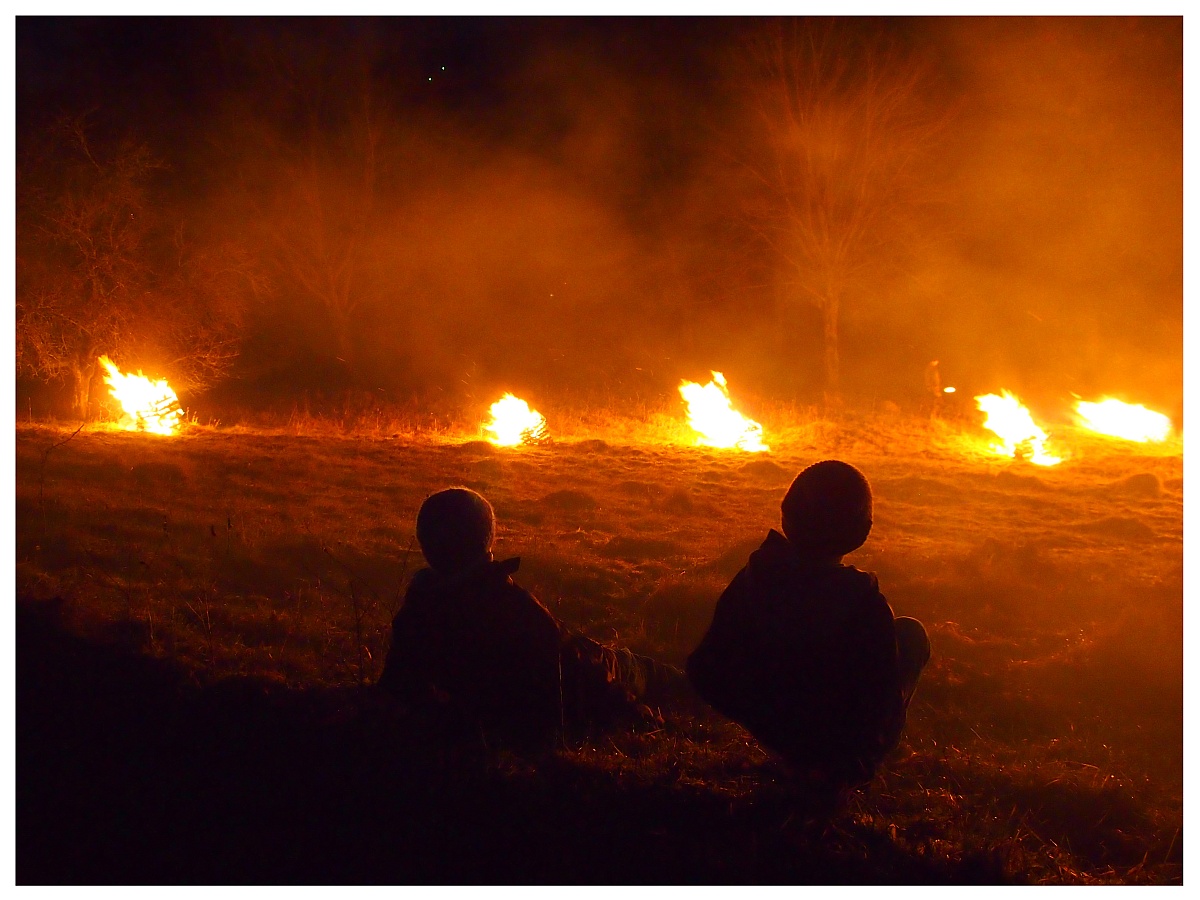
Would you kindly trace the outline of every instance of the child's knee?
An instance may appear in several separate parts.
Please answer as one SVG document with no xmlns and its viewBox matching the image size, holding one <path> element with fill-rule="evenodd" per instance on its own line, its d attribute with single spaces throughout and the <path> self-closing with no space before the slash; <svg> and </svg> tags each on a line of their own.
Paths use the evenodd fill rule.
<svg viewBox="0 0 1200 900">
<path fill-rule="evenodd" d="M 926 630 L 921 622 L 912 617 L 896 617 L 895 622 L 897 649 L 902 670 L 914 670 L 919 673 L 929 661 L 931 654 L 930 642 Z"/>
</svg>

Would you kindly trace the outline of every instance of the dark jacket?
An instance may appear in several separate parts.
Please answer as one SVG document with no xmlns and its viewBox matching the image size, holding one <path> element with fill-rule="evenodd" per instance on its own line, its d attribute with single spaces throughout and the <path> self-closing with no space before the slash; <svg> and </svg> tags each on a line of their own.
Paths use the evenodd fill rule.
<svg viewBox="0 0 1200 900">
<path fill-rule="evenodd" d="M 881 759 L 897 742 L 905 716 L 898 671 L 894 616 L 873 575 L 841 564 L 819 564 L 804 560 L 782 534 L 773 530 L 720 597 L 710 629 L 687 662 L 687 673 L 698 693 L 718 711 L 743 725 L 765 746 L 783 755 L 792 765 L 851 785 L 869 780 Z"/>
<path fill-rule="evenodd" d="M 426 567 L 413 575 L 402 607 L 392 622 L 392 643 L 378 684 L 411 707 L 439 709 L 521 740 L 544 738 L 560 728 L 576 730 L 632 724 L 641 720 L 643 709 L 638 703 L 639 658 L 607 648 L 563 625 L 533 596 L 511 580 L 520 559 L 488 561 L 466 573 L 448 578 Z"/>
<path fill-rule="evenodd" d="M 428 568 L 417 571 L 410 582 L 403 605 L 393 620 L 391 645 L 379 685 L 413 707 L 440 703 L 485 726 L 531 733 L 550 731 L 560 723 L 559 654 L 561 639 L 559 622 L 529 592 L 514 584 L 510 577 L 519 564 L 518 558 L 499 562 L 487 561 L 466 574 L 448 578 Z"/>
</svg>

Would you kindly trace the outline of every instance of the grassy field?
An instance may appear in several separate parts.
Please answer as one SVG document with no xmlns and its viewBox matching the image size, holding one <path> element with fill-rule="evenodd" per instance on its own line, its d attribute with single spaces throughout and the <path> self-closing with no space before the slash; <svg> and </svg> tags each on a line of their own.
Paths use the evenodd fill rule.
<svg viewBox="0 0 1200 900">
<path fill-rule="evenodd" d="M 1054 435 L 1071 458 L 1050 470 L 990 455 L 980 433 L 942 421 L 846 414 L 835 422 L 812 418 L 769 433 L 772 452 L 753 456 L 684 446 L 677 424 L 574 421 L 548 445 L 503 450 L 444 429 L 399 432 L 385 422 L 358 429 L 194 427 L 178 438 L 32 425 L 17 426 L 18 881 L 507 882 L 985 882 L 1182 883 L 1182 442 L 1148 447 L 1060 429 Z M 661 729 L 577 740 L 532 761 L 481 742 L 443 740 L 379 708 L 370 690 L 387 652 L 390 620 L 421 557 L 412 537 L 415 511 L 426 494 L 449 485 L 471 486 L 491 499 L 499 518 L 497 557 L 521 556 L 517 578 L 568 625 L 679 665 L 705 632 L 719 593 L 777 520 L 781 494 L 801 467 L 826 456 L 853 462 L 869 476 L 875 492 L 875 531 L 848 562 L 876 573 L 896 613 L 919 617 L 929 629 L 934 655 L 913 703 L 904 740 L 878 779 L 826 822 L 812 820 L 784 772 L 739 728 L 700 708 L 667 710 Z"/>
</svg>

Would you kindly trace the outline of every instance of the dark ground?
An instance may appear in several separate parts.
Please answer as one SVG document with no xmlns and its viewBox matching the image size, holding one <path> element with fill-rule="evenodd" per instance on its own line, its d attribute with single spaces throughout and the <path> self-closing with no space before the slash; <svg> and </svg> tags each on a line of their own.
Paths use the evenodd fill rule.
<svg viewBox="0 0 1200 900">
<path fill-rule="evenodd" d="M 66 628 L 51 604 L 17 603 L 17 884 L 631 883 L 995 883 L 1007 880 L 1000 861 L 983 854 L 951 864 L 904 852 L 876 827 L 818 825 L 783 779 L 736 798 L 704 785 L 664 784 L 614 776 L 557 753 L 526 761 L 473 740 L 434 737 L 349 691 L 302 692 L 248 679 L 230 679 L 199 687 L 172 664 L 130 652 L 111 636 L 86 639 Z"/>
</svg>

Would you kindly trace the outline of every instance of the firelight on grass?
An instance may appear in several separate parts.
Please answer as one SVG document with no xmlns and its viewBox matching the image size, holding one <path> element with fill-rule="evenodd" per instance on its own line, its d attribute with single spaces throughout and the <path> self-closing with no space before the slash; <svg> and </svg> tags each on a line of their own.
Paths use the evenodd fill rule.
<svg viewBox="0 0 1200 900">
<path fill-rule="evenodd" d="M 754 452 L 768 451 L 769 447 L 762 440 L 763 430 L 761 425 L 734 410 L 728 393 L 726 380 L 721 372 L 712 371 L 713 380 L 704 386 L 685 380 L 680 384 L 679 391 L 688 407 L 688 423 L 697 434 L 696 445 Z"/>
<path fill-rule="evenodd" d="M 1129 404 L 1113 398 L 1105 398 L 1097 402 L 1079 401 L 1075 404 L 1078 424 L 1082 427 L 1100 434 L 1137 442 L 1160 442 L 1166 440 L 1171 430 L 1171 421 L 1166 415 L 1150 410 L 1141 404 Z"/>
<path fill-rule="evenodd" d="M 992 444 L 992 449 L 999 454 L 1013 458 L 1024 458 L 1037 465 L 1050 466 L 1059 464 L 1062 459 L 1049 453 L 1044 447 L 1049 435 L 1035 423 L 1029 410 L 1010 392 L 1002 390 L 1001 395 L 989 394 L 974 397 L 979 409 L 987 415 L 983 425 L 999 436 L 1002 444 Z"/>
<path fill-rule="evenodd" d="M 124 430 L 141 431 L 163 435 L 177 435 L 183 423 L 183 413 L 177 395 L 165 379 L 153 380 L 145 377 L 139 369 L 137 375 L 123 373 L 106 355 L 98 359 L 108 372 L 104 379 L 112 395 L 121 405 L 123 415 L 120 425 Z"/>
<path fill-rule="evenodd" d="M 487 440 L 497 446 L 513 446 L 538 443 L 546 438 L 546 420 L 539 412 L 530 408 L 527 402 L 510 393 L 505 393 L 502 398 L 490 406 L 492 421 L 482 426 Z"/>
</svg>

